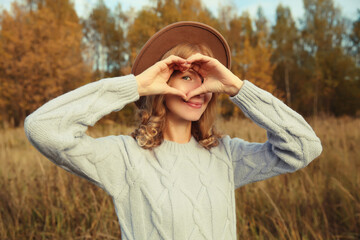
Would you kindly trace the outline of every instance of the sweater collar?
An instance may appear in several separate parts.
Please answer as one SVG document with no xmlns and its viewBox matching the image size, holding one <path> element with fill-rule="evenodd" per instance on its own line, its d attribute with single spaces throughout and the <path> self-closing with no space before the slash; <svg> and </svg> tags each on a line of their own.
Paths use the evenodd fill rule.
<svg viewBox="0 0 360 240">
<path fill-rule="evenodd" d="M 194 149 L 195 150 L 202 147 L 196 140 L 192 135 L 188 143 L 178 143 L 173 141 L 167 140 L 164 139 L 160 146 L 158 146 L 158 150 L 163 151 L 174 153 L 182 153 L 180 154 L 187 153 L 194 153 Z"/>
</svg>

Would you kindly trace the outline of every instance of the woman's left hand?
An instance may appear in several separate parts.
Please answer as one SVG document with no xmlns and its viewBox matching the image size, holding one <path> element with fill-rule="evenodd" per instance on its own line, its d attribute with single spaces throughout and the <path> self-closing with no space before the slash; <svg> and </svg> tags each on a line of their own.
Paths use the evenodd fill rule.
<svg viewBox="0 0 360 240">
<path fill-rule="evenodd" d="M 212 92 L 225 93 L 231 96 L 235 96 L 239 91 L 243 83 L 243 81 L 236 76 L 227 68 L 221 63 L 217 59 L 197 53 L 187 58 L 187 63 L 192 64 L 192 68 L 201 75 L 204 79 L 203 84 L 199 87 L 193 90 L 187 94 L 187 99 L 190 99 L 191 97 L 205 93 Z"/>
</svg>

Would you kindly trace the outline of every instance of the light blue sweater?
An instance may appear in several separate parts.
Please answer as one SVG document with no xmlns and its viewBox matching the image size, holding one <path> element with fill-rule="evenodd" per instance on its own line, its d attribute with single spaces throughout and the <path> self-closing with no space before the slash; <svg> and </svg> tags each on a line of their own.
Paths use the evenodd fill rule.
<svg viewBox="0 0 360 240">
<path fill-rule="evenodd" d="M 264 143 L 250 143 L 238 138 L 221 137 L 219 146 L 206 150 L 192 137 L 189 143 L 181 144 L 165 140 L 162 144 L 152 151 L 141 148 L 131 136 L 109 136 L 95 139 L 85 134 L 88 126 L 92 126 L 102 117 L 113 111 L 121 110 L 125 105 L 139 99 L 135 77 L 131 75 L 121 77 L 105 79 L 88 84 L 56 98 L 45 104 L 25 119 L 25 132 L 31 143 L 45 156 L 59 166 L 91 181 L 105 190 L 113 199 L 121 230 L 122 240 L 169 239 L 204 239 L 225 240 L 236 239 L 236 212 L 234 190 L 246 184 L 281 174 L 295 171 L 306 166 L 321 153 L 322 147 L 319 139 L 311 128 L 301 116 L 269 93 L 246 81 L 236 96 L 230 98 L 248 117 L 267 131 L 268 141 Z"/>
</svg>

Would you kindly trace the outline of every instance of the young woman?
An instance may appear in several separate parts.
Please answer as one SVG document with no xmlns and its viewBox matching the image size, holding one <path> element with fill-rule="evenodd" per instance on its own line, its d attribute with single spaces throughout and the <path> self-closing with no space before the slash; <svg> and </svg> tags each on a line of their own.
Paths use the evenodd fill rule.
<svg viewBox="0 0 360 240">
<path fill-rule="evenodd" d="M 113 199 L 121 229 L 122 239 L 236 239 L 236 212 L 234 190 L 248 183 L 263 180 L 276 175 L 295 171 L 306 166 L 321 153 L 322 147 L 319 139 L 303 118 L 269 93 L 257 87 L 248 81 L 242 81 L 230 71 L 230 51 L 224 38 L 213 28 L 197 22 L 180 22 L 170 25 L 156 33 L 144 46 L 135 60 L 131 74 L 121 77 L 104 79 L 91 83 L 51 100 L 25 119 L 25 131 L 32 144 L 49 159 L 64 169 L 87 179 L 104 189 Z M 264 143 L 250 143 L 238 138 L 219 135 L 214 128 L 216 98 L 219 93 L 226 93 L 234 103 L 252 120 L 267 131 L 268 140 Z M 92 126 L 102 117 L 113 111 L 121 110 L 125 105 L 135 101 L 141 112 L 141 125 L 130 135 L 109 136 L 95 139 L 85 134 L 88 126 Z"/>
</svg>

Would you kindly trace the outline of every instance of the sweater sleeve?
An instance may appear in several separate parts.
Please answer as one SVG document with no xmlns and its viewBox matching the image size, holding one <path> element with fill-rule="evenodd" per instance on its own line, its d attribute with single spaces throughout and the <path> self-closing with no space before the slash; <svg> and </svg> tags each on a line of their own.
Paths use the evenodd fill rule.
<svg viewBox="0 0 360 240">
<path fill-rule="evenodd" d="M 231 158 L 234 171 L 234 179 L 235 189 L 249 183 L 266 179 L 281 174 L 289 172 L 293 172 L 308 165 L 314 159 L 320 155 L 322 151 L 322 146 L 320 140 L 316 135 L 310 125 L 305 121 L 303 117 L 268 92 L 263 90 L 246 80 L 243 85 L 238 94 L 230 98 L 244 113 L 244 114 L 258 125 L 266 130 L 268 140 L 264 143 L 250 143 L 238 138 L 230 138 L 228 135 L 224 140 L 229 148 Z"/>
<path fill-rule="evenodd" d="M 87 126 L 93 126 L 99 119 L 113 111 L 119 111 L 127 104 L 136 101 L 139 97 L 137 89 L 137 84 L 134 75 L 128 75 L 123 77 L 109 78 L 90 83 L 58 97 L 48 102 L 27 117 L 24 124 L 26 134 L 30 142 L 44 155 L 50 160 L 59 166 L 96 184 L 110 193 L 106 185 L 106 180 L 100 178 L 103 174 L 99 174 L 99 171 L 113 171 L 109 165 L 106 169 L 104 165 L 113 164 L 117 165 L 117 171 L 121 171 L 119 167 L 124 156 L 111 156 L 117 149 L 121 148 L 121 144 L 116 144 L 116 137 L 112 136 L 97 138 L 96 139 L 86 135 Z M 119 161 L 118 164 L 108 159 Z M 108 164 L 103 162 L 108 160 Z"/>
</svg>

